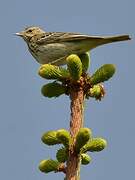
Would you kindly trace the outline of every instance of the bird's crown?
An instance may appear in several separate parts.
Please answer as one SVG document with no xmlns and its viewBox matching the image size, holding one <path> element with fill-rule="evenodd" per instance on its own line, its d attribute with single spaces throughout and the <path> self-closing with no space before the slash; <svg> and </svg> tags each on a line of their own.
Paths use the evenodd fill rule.
<svg viewBox="0 0 135 180">
<path fill-rule="evenodd" d="M 44 33 L 44 32 L 41 28 L 37 27 L 32 26 L 28 27 L 27 27 L 24 29 L 25 30 L 15 34 L 19 36 L 20 36 L 25 40 L 27 40 L 35 35 L 36 35 Z"/>
</svg>

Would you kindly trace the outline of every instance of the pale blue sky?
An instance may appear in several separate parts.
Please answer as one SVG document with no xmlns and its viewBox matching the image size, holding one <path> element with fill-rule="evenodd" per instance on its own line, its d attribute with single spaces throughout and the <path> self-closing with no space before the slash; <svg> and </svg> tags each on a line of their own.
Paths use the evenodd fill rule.
<svg viewBox="0 0 135 180">
<path fill-rule="evenodd" d="M 63 180 L 63 174 L 56 173 L 52 173 L 45 175 L 38 170 L 38 164 L 40 160 L 51 157 L 55 159 L 55 153 L 58 146 L 50 148 L 41 143 L 40 138 L 45 131 L 56 129 L 69 127 L 69 101 L 68 97 L 63 96 L 57 99 L 48 99 L 41 96 L 40 89 L 44 82 L 37 74 L 39 66 L 28 52 L 25 43 L 13 34 L 18 31 L 22 30 L 25 26 L 32 25 L 37 25 L 42 27 L 47 31 L 62 31 L 79 32 L 94 35 L 112 35 L 129 33 L 134 39 L 135 27 L 135 0 L 71 0 L 57 0 L 59 1 L 49 0 L 41 1 L 25 0 L 21 1 L 17 0 L 1 0 L 0 9 L 0 13 L 1 31 L 0 35 L 1 43 L 0 78 L 1 85 L 0 90 L 0 140 L 1 144 L 0 149 L 0 179 L 5 180 L 48 180 L 52 179 Z M 93 160 L 91 164 L 81 168 L 81 179 L 102 180 L 100 179 L 109 180 L 119 179 L 126 180 L 135 178 L 134 172 L 135 152 L 135 100 L 134 95 L 135 89 L 135 85 L 134 81 L 135 75 L 134 71 L 135 67 L 135 45 L 134 40 L 128 42 L 124 42 L 103 46 L 92 51 L 91 54 L 91 72 L 94 72 L 97 68 L 106 63 L 114 63 L 117 67 L 117 71 L 114 77 L 110 81 L 105 83 L 107 93 L 104 99 L 100 103 L 93 100 L 87 101 L 85 120 L 85 125 L 93 130 L 94 136 L 102 136 L 108 140 L 108 148 L 102 152 L 91 155 Z"/>
</svg>

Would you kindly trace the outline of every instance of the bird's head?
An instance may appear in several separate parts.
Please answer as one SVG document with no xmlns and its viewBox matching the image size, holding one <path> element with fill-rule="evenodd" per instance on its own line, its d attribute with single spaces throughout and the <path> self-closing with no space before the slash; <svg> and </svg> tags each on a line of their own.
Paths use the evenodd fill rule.
<svg viewBox="0 0 135 180">
<path fill-rule="evenodd" d="M 42 34 L 44 31 L 38 27 L 28 27 L 24 29 L 25 30 L 17 33 L 14 33 L 18 36 L 22 37 L 26 42 L 30 40 L 29 39 L 35 35 Z"/>
</svg>

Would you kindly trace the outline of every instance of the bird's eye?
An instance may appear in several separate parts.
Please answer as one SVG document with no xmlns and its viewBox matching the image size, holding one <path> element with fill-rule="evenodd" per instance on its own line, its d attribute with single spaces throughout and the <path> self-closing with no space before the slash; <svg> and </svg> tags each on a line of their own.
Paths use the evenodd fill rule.
<svg viewBox="0 0 135 180">
<path fill-rule="evenodd" d="M 33 31 L 30 29 L 26 32 L 31 33 Z"/>
</svg>

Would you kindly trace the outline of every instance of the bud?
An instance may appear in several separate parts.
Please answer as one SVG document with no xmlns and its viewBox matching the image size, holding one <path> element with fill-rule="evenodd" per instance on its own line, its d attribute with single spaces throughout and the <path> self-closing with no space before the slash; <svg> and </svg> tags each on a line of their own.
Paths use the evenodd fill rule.
<svg viewBox="0 0 135 180">
<path fill-rule="evenodd" d="M 70 73 L 72 80 L 76 81 L 80 79 L 82 72 L 82 63 L 80 59 L 77 55 L 73 54 L 69 56 L 68 56 L 66 60 L 67 60 L 67 63 L 68 69 Z"/>
<path fill-rule="evenodd" d="M 63 162 L 67 161 L 68 157 L 68 153 L 66 148 L 63 147 L 57 151 L 56 157 L 58 161 L 62 163 Z"/>
<path fill-rule="evenodd" d="M 105 91 L 103 85 L 99 84 L 96 85 L 94 85 L 91 89 L 90 87 L 89 92 L 88 91 L 86 95 L 88 96 L 86 97 L 93 97 L 97 100 L 101 100 L 104 96 L 105 95 Z"/>
<path fill-rule="evenodd" d="M 115 72 L 116 69 L 114 65 L 112 64 L 106 64 L 102 66 L 91 76 L 91 84 L 94 85 L 108 80 L 112 77 Z"/>
<path fill-rule="evenodd" d="M 61 129 L 57 131 L 57 135 L 56 136 L 59 141 L 66 147 L 68 148 L 71 141 L 71 137 L 69 131 L 68 131 L 64 129 Z"/>
<path fill-rule="evenodd" d="M 38 73 L 39 73 L 40 76 L 46 79 L 56 79 L 60 80 L 69 78 L 70 76 L 69 71 L 65 69 L 64 68 L 49 64 L 45 64 L 41 66 Z"/>
<path fill-rule="evenodd" d="M 88 142 L 92 135 L 91 129 L 87 128 L 81 128 L 78 133 L 76 137 L 75 149 L 77 153 L 79 153 L 82 147 Z"/>
<path fill-rule="evenodd" d="M 90 57 L 89 53 L 85 53 L 78 56 L 80 57 L 82 64 L 82 70 L 83 72 L 87 72 L 88 69 L 90 65 Z"/>
<path fill-rule="evenodd" d="M 57 171 L 59 168 L 60 163 L 57 161 L 50 159 L 46 160 L 42 160 L 39 165 L 39 168 L 41 172 L 48 173 L 52 171 Z"/>
<path fill-rule="evenodd" d="M 60 84 L 56 82 L 51 82 L 53 83 L 49 83 L 45 85 L 41 88 L 41 92 L 43 96 L 50 98 L 54 97 L 58 97 L 59 96 L 66 93 L 66 87 L 65 86 Z"/>
<path fill-rule="evenodd" d="M 92 97 L 99 97 L 101 93 L 101 90 L 100 85 L 95 85 L 90 89 L 90 93 Z"/>
<path fill-rule="evenodd" d="M 98 152 L 103 150 L 107 145 L 107 143 L 105 139 L 101 138 L 93 138 L 92 140 L 88 141 L 86 145 L 83 147 L 81 152 L 85 153 L 86 152 L 88 151 L 93 152 Z"/>
<path fill-rule="evenodd" d="M 86 154 L 82 153 L 81 156 L 81 164 L 86 165 L 90 163 L 92 159 L 91 158 L 88 154 Z"/>
<path fill-rule="evenodd" d="M 42 142 L 48 145 L 51 145 L 60 144 L 60 142 L 57 138 L 56 133 L 57 135 L 57 131 L 49 131 L 45 133 L 44 133 L 42 137 L 41 138 Z"/>
</svg>

